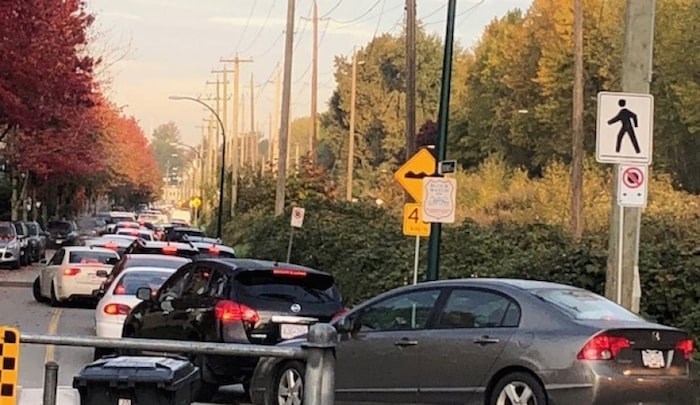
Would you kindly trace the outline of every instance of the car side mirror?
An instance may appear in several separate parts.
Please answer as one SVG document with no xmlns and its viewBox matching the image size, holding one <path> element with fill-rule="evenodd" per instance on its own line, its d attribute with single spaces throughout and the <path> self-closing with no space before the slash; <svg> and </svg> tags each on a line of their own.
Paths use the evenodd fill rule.
<svg viewBox="0 0 700 405">
<path fill-rule="evenodd" d="M 47 265 L 48 264 L 48 260 L 46 259 L 42 259 L 38 262 L 43 265 Z"/>
<path fill-rule="evenodd" d="M 136 294 L 137 298 L 138 298 L 144 301 L 148 301 L 152 299 L 152 291 L 150 288 L 146 287 L 142 287 L 137 289 L 137 293 Z"/>
<path fill-rule="evenodd" d="M 119 259 L 120 258 L 111 257 L 106 260 L 106 264 L 109 265 L 114 265 L 118 263 Z"/>
<path fill-rule="evenodd" d="M 104 291 L 103 291 L 100 289 L 96 289 L 92 291 L 92 296 L 99 299 L 100 297 L 101 299 L 104 295 Z"/>
<path fill-rule="evenodd" d="M 342 316 L 334 325 L 336 329 L 339 333 L 349 333 L 353 332 L 354 327 L 354 323 L 352 319 L 350 317 L 346 316 Z"/>
</svg>

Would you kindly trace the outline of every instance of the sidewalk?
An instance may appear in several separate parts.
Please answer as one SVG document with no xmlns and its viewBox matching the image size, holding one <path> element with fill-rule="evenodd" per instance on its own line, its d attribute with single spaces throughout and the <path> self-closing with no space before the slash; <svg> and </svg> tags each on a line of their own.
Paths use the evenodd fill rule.
<svg viewBox="0 0 700 405">
<path fill-rule="evenodd" d="M 0 269 L 0 286 L 5 287 L 22 287 L 31 288 L 34 281 L 39 273 L 39 264 L 35 264 L 31 266 L 23 267 L 18 270 Z"/>
<path fill-rule="evenodd" d="M 43 388 L 33 388 L 23 389 L 18 386 L 18 398 L 17 405 L 43 405 Z M 69 386 L 59 386 L 57 390 L 57 398 L 56 405 L 80 405 L 80 398 L 78 391 Z"/>
</svg>

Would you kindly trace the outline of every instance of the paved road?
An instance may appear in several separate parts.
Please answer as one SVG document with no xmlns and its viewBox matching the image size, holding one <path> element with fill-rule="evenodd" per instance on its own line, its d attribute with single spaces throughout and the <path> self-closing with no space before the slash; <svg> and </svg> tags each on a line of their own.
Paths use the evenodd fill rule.
<svg viewBox="0 0 700 405">
<path fill-rule="evenodd" d="M 0 309 L 0 325 L 12 325 L 18 327 L 22 332 L 46 334 L 93 336 L 93 308 L 87 304 L 65 306 L 61 308 L 53 308 L 48 305 L 35 302 L 32 296 L 30 288 L 0 286 Z M 92 361 L 92 348 L 58 347 L 46 347 L 38 345 L 22 345 L 20 356 L 20 379 L 19 384 L 24 392 L 19 405 L 29 405 L 40 404 L 40 389 L 43 384 L 43 366 L 46 361 L 53 360 L 59 363 L 59 386 L 66 386 L 66 393 L 73 395 L 68 388 L 72 386 L 73 377 L 78 374 L 84 366 Z M 243 405 L 235 387 L 227 388 L 214 400 L 220 404 L 230 404 Z M 77 405 L 77 402 L 59 400 L 59 405 Z M 32 401 L 25 400 L 32 391 Z"/>
</svg>

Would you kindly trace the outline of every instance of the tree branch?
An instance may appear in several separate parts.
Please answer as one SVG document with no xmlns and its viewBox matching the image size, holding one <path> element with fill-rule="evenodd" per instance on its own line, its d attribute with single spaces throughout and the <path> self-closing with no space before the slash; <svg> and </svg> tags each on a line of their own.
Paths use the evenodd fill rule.
<svg viewBox="0 0 700 405">
<path fill-rule="evenodd" d="M 0 135 L 0 142 L 4 141 L 4 139 L 8 133 L 9 133 L 12 128 L 11 124 L 10 126 L 9 124 Z"/>
</svg>

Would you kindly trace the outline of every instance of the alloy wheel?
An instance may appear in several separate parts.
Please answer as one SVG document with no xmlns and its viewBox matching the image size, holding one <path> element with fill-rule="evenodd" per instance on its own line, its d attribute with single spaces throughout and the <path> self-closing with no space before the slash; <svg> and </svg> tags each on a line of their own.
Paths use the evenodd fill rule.
<svg viewBox="0 0 700 405">
<path fill-rule="evenodd" d="M 503 387 L 496 402 L 497 405 L 538 405 L 537 399 L 532 389 L 526 383 L 519 381 L 512 381 Z"/>
<path fill-rule="evenodd" d="M 303 397 L 303 382 L 302 377 L 296 369 L 288 368 L 280 375 L 277 392 L 278 402 L 279 405 L 301 405 Z"/>
</svg>

